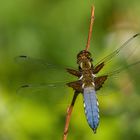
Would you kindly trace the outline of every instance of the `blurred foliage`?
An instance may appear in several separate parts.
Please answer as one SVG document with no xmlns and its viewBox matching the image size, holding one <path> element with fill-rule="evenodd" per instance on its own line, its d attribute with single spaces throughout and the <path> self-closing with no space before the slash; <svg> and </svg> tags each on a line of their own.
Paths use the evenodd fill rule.
<svg viewBox="0 0 140 140">
<path fill-rule="evenodd" d="M 89 25 L 90 9 L 93 2 L 95 6 L 95 21 L 94 25 L 90 51 L 92 52 L 96 63 L 101 58 L 113 50 L 115 46 L 119 45 L 132 35 L 140 31 L 140 20 L 139 16 L 140 10 L 140 0 L 126 0 L 122 1 L 106 0 L 87 0 L 83 1 L 77 0 L 11 0 L 1 0 L 0 4 L 0 84 L 0 140 L 60 140 L 62 136 L 64 127 L 67 104 L 64 103 L 66 98 L 58 96 L 59 95 L 67 93 L 70 95 L 68 101 L 70 101 L 73 91 L 69 88 L 65 89 L 58 88 L 54 89 L 44 89 L 41 91 L 17 93 L 17 90 L 22 84 L 29 83 L 37 84 L 43 82 L 60 82 L 67 81 L 70 79 L 61 71 L 61 67 L 66 66 L 76 67 L 76 54 L 85 47 Z M 139 95 L 140 89 L 140 73 L 139 75 L 140 66 L 136 66 L 130 70 L 126 71 L 114 78 L 104 84 L 104 89 L 100 90 L 98 95 L 100 106 L 100 124 L 96 134 L 94 135 L 92 130 L 89 127 L 86 121 L 83 108 L 82 96 L 80 95 L 77 100 L 75 106 L 71 119 L 68 140 L 80 139 L 81 140 L 91 140 L 89 139 L 100 140 L 104 139 L 113 140 L 121 140 L 125 139 L 130 140 L 136 140 L 140 139 L 140 99 Z M 57 68 L 53 71 L 50 70 L 46 71 L 45 68 L 36 64 L 27 64 L 29 65 L 20 64 L 15 61 L 15 57 L 21 55 L 28 55 L 37 58 L 41 58 L 56 64 L 60 68 Z M 114 69 L 113 65 L 110 65 L 107 69 Z M 59 101 L 59 103 L 55 105 L 54 101 Z M 117 64 L 123 65 L 125 63 L 122 62 Z M 140 51 L 137 44 L 137 50 Z"/>
</svg>

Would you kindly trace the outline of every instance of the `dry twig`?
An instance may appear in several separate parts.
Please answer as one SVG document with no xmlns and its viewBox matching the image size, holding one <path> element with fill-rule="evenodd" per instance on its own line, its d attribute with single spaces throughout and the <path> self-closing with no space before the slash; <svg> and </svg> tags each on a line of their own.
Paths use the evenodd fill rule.
<svg viewBox="0 0 140 140">
<path fill-rule="evenodd" d="M 91 15 L 90 24 L 88 36 L 87 42 L 85 50 L 88 51 L 90 46 L 90 42 L 91 38 L 93 25 L 94 21 L 94 6 L 92 6 L 91 11 Z"/>
<path fill-rule="evenodd" d="M 67 109 L 67 112 L 65 125 L 64 129 L 63 140 L 67 140 L 68 132 L 69 125 L 72 112 L 76 99 L 78 95 L 78 94 L 75 90 L 74 96 L 73 94 L 73 98 L 71 104 Z M 88 51 L 90 46 L 90 42 L 92 33 L 92 28 L 94 21 L 94 6 L 92 6 L 91 11 L 90 28 L 89 26 L 89 29 L 88 38 L 85 50 Z"/>
<path fill-rule="evenodd" d="M 67 140 L 68 130 L 71 116 L 72 112 L 76 99 L 78 95 L 79 94 L 75 92 L 73 96 L 73 98 L 71 104 L 67 109 L 67 112 L 65 125 L 63 137 L 63 140 Z"/>
</svg>

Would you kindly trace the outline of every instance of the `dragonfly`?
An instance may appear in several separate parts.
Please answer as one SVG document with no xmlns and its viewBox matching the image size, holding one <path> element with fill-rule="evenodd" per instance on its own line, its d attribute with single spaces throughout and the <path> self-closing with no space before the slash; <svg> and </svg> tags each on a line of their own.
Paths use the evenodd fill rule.
<svg viewBox="0 0 140 140">
<path fill-rule="evenodd" d="M 72 88 L 74 91 L 74 93 L 72 101 L 68 109 L 64 131 L 64 140 L 66 140 L 68 132 L 69 123 L 72 110 L 77 97 L 80 94 L 82 94 L 84 102 L 84 106 L 85 114 L 87 121 L 90 127 L 93 131 L 95 134 L 98 127 L 100 118 L 99 117 L 99 105 L 98 100 L 96 96 L 96 92 L 101 89 L 103 85 L 106 80 L 113 75 L 115 75 L 126 69 L 135 65 L 136 65 L 140 64 L 140 61 L 136 61 L 135 63 L 130 64 L 125 67 L 120 68 L 113 71 L 100 76 L 97 76 L 97 75 L 109 61 L 115 57 L 135 39 L 139 37 L 140 36 L 139 32 L 131 37 L 118 48 L 95 64 L 94 66 L 93 63 L 93 59 L 91 54 L 89 51 L 90 42 L 92 30 L 92 28 L 94 20 L 94 6 L 92 6 L 91 15 L 90 25 L 87 43 L 86 48 L 78 53 L 77 58 L 78 69 L 77 70 L 69 68 L 66 68 L 66 71 L 70 74 L 77 77 L 79 79 L 78 80 L 66 83 L 67 86 Z M 27 60 L 31 60 L 33 59 L 25 55 L 20 55 L 22 56 L 18 56 L 18 59 Z M 31 86 L 27 84 L 23 85 L 19 88 L 30 88 Z M 45 65 L 52 66 L 54 66 L 49 63 L 45 63 Z"/>
</svg>

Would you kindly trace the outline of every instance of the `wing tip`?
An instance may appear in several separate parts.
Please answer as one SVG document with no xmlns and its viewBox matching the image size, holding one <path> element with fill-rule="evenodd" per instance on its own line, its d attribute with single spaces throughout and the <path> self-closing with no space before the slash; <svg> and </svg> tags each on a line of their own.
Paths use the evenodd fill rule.
<svg viewBox="0 0 140 140">
<path fill-rule="evenodd" d="M 136 33 L 133 37 L 134 38 L 140 35 L 140 33 Z"/>
</svg>

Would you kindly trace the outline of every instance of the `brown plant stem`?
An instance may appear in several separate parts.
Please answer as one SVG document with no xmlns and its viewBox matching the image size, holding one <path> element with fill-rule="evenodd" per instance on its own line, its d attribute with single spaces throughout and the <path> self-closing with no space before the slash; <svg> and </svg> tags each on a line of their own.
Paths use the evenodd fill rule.
<svg viewBox="0 0 140 140">
<path fill-rule="evenodd" d="M 67 112 L 65 124 L 63 138 L 63 140 L 67 140 L 68 132 L 70 121 L 71 116 L 75 102 L 77 97 L 79 93 L 77 93 L 76 90 L 73 96 L 73 98 L 70 105 L 67 109 Z M 92 33 L 92 29 L 94 21 L 94 6 L 92 6 L 91 9 L 91 15 L 90 24 L 88 36 L 87 42 L 85 50 L 88 51 L 90 46 L 90 42 Z"/>
<path fill-rule="evenodd" d="M 64 129 L 63 140 L 67 140 L 68 130 L 71 116 L 72 112 L 76 99 L 78 95 L 78 94 L 76 91 L 73 96 L 73 98 L 70 105 L 67 109 L 67 112 L 65 125 Z"/>
<path fill-rule="evenodd" d="M 94 6 L 92 6 L 91 9 L 91 16 L 89 30 L 88 37 L 86 46 L 85 50 L 88 51 L 90 46 L 90 42 L 91 38 L 93 25 L 94 21 Z"/>
</svg>

